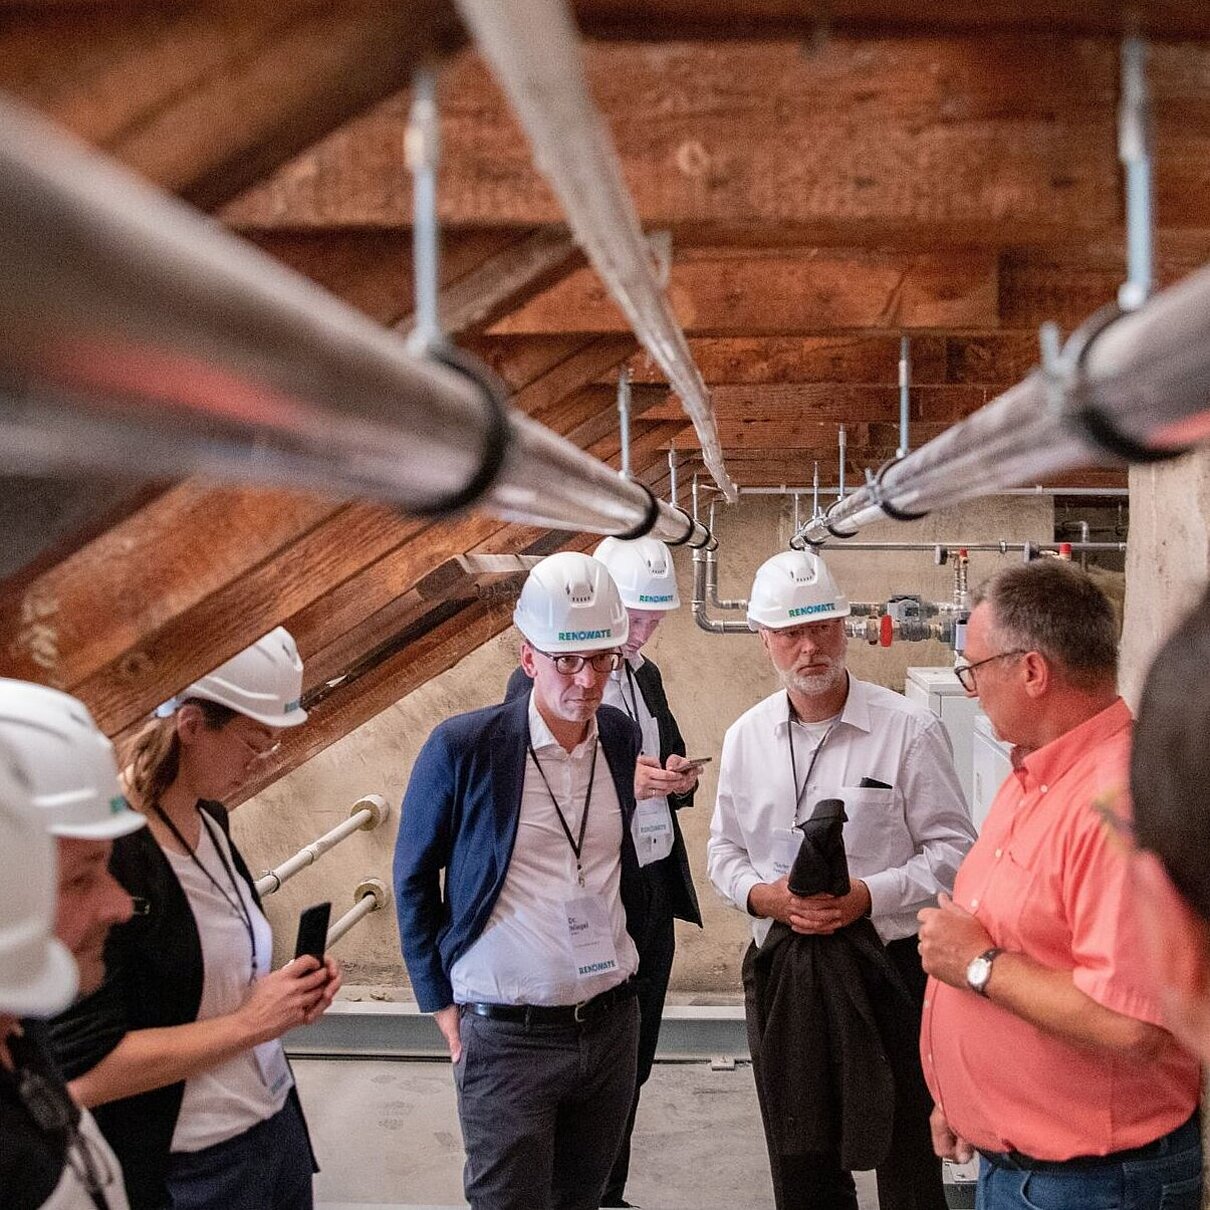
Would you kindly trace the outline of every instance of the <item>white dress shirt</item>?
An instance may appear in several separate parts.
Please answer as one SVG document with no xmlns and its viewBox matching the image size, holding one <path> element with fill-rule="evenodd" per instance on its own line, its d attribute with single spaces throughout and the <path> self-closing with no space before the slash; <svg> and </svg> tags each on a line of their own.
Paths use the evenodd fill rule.
<svg viewBox="0 0 1210 1210">
<path fill-rule="evenodd" d="M 722 748 L 717 799 L 707 851 L 709 878 L 721 897 L 744 912 L 753 886 L 776 881 L 774 834 L 808 817 L 821 798 L 841 798 L 845 805 L 844 843 L 851 877 L 865 882 L 871 895 L 873 924 L 884 942 L 916 935 L 918 908 L 932 904 L 940 891 L 951 892 L 958 866 L 976 836 L 953 764 L 949 738 L 939 718 L 898 693 L 851 677 L 844 709 L 829 730 L 807 779 L 807 770 L 819 741 L 798 724 L 791 727 L 788 694 L 782 689 L 744 713 L 727 731 Z M 796 810 L 787 732 L 795 732 L 795 755 L 802 796 Z M 753 918 L 753 938 L 760 945 L 772 924 L 768 918 Z M 885 783 L 889 789 L 859 787 L 865 778 Z"/>
<path fill-rule="evenodd" d="M 635 974 L 639 962 L 629 934 L 620 893 L 622 813 L 604 750 L 598 751 L 581 861 L 585 887 L 578 886 L 575 855 L 559 821 L 550 793 L 554 795 L 573 836 L 578 838 L 594 751 L 599 743 L 595 718 L 590 723 L 587 738 L 570 753 L 561 747 L 540 715 L 531 693 L 529 705 L 529 733 L 532 746 L 550 787 L 549 791 L 527 753 L 517 836 L 503 885 L 484 930 L 452 966 L 451 981 L 455 1002 L 543 1005 L 571 1005 L 598 995 Z M 578 979 L 568 926 L 566 902 L 591 894 L 599 895 L 606 905 L 618 968 Z"/>
<path fill-rule="evenodd" d="M 603 703 L 624 711 L 639 726 L 642 736 L 641 754 L 660 759 L 659 721 L 651 714 L 633 675 L 645 662 L 640 654 L 628 659 L 622 668 L 610 674 L 603 691 Z M 674 842 L 671 808 L 667 796 L 659 795 L 639 801 L 632 825 L 632 834 L 640 867 L 670 856 Z"/>
</svg>

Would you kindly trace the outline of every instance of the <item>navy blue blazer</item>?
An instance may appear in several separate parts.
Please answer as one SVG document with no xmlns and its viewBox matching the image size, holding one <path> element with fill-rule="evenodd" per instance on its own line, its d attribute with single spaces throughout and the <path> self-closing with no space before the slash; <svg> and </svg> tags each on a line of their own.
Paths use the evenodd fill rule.
<svg viewBox="0 0 1210 1210">
<path fill-rule="evenodd" d="M 457 960 L 481 934 L 502 888 L 517 834 L 527 756 L 529 694 L 525 694 L 503 704 L 456 716 L 435 727 L 416 759 L 402 805 L 394 861 L 394 892 L 403 956 L 421 1012 L 434 1012 L 453 1002 L 449 973 Z M 638 728 L 622 711 L 602 706 L 596 715 L 600 742 L 622 809 L 621 894 L 631 937 L 642 936 L 644 892 L 630 830 L 634 810 L 633 773 L 639 750 Z"/>
</svg>

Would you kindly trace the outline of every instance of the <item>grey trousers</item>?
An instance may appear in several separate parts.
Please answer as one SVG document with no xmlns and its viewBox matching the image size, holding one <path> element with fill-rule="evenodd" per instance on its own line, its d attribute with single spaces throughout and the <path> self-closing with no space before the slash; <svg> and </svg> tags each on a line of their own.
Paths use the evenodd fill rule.
<svg viewBox="0 0 1210 1210">
<path fill-rule="evenodd" d="M 467 1157 L 464 1175 L 464 1192 L 472 1210 L 596 1210 L 625 1129 L 635 1088 L 639 1012 L 633 996 L 581 1025 L 531 1025 L 487 1019 L 463 1012 L 460 1023 L 462 1054 L 454 1070 L 459 1115 Z"/>
</svg>

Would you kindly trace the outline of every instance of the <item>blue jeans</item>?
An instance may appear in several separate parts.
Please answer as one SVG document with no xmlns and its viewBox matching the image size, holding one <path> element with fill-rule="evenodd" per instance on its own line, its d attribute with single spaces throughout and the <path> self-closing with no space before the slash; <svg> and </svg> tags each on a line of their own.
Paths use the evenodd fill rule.
<svg viewBox="0 0 1210 1210">
<path fill-rule="evenodd" d="M 976 1210 L 1200 1210 L 1202 1194 L 1202 1154 L 1199 1122 L 1196 1114 L 1188 1123 L 1146 1147 L 1104 1158 L 1104 1162 L 1042 1163 L 1026 1158 L 983 1154 L 976 1197 Z"/>
</svg>

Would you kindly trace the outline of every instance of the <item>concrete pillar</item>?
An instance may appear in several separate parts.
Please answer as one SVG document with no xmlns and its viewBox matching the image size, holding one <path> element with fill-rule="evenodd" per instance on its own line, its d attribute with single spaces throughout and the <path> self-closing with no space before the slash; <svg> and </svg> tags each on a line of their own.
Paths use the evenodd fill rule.
<svg viewBox="0 0 1210 1210">
<path fill-rule="evenodd" d="M 1130 470 L 1130 526 L 1126 570 L 1126 608 L 1121 653 L 1120 689 L 1132 706 L 1136 705 L 1152 657 L 1172 627 L 1196 601 L 1210 577 L 1210 452 L 1201 451 L 1170 463 Z"/>
</svg>

